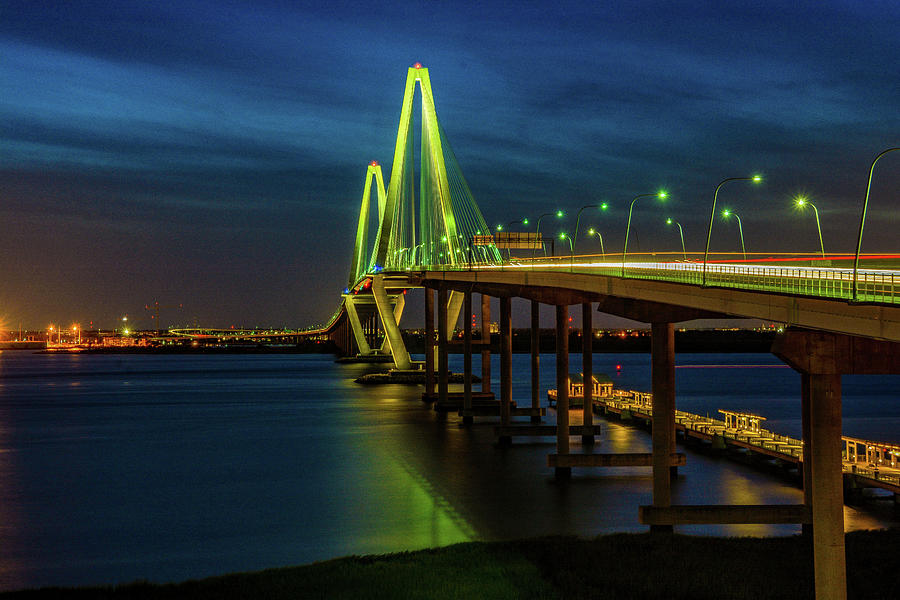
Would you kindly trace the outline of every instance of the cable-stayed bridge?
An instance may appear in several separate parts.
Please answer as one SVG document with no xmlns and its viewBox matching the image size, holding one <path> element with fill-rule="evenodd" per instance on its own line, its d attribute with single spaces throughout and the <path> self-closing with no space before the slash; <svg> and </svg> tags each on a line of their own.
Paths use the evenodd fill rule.
<svg viewBox="0 0 900 600">
<path fill-rule="evenodd" d="M 846 598 L 841 465 L 841 374 L 900 374 L 900 272 L 890 267 L 898 256 L 837 255 L 830 257 L 755 255 L 645 255 L 620 253 L 577 256 L 569 241 L 569 255 L 545 257 L 545 242 L 538 232 L 517 238 L 492 235 L 475 201 L 438 119 L 428 70 L 418 64 L 408 70 L 390 177 L 386 186 L 381 168 L 375 161 L 367 166 L 349 275 L 339 308 L 327 325 L 308 334 L 331 337 L 345 354 L 387 358 L 400 371 L 424 366 L 426 387 L 431 392 L 437 379 L 441 399 L 447 396 L 447 343 L 460 311 L 464 310 L 465 385 L 463 411 L 465 422 L 471 422 L 472 293 L 482 294 L 482 324 L 489 324 L 490 297 L 500 298 L 500 442 L 509 441 L 516 432 L 511 420 L 511 298 L 531 301 L 533 341 L 539 324 L 537 307 L 542 303 L 556 306 L 557 361 L 557 453 L 547 458 L 560 477 L 567 477 L 572 467 L 653 465 L 653 503 L 640 511 L 642 520 L 657 530 L 690 523 L 802 523 L 813 532 L 817 598 Z M 674 324 L 699 318 L 759 318 L 787 325 L 771 351 L 801 374 L 802 390 L 804 504 L 793 506 L 672 506 L 670 472 L 684 457 L 675 453 Z M 569 436 L 580 432 L 585 443 L 594 442 L 589 385 L 585 387 L 583 426 L 568 427 L 568 313 L 571 305 L 581 305 L 584 332 L 591 331 L 592 313 L 597 311 L 652 324 L 653 454 L 648 456 L 569 453 Z M 408 290 L 425 288 L 426 353 L 424 365 L 413 365 L 399 328 Z M 537 347 L 532 341 L 532 419 L 540 420 L 539 384 L 534 375 Z M 417 90 L 421 108 L 418 158 L 415 151 L 414 105 Z M 582 351 L 584 381 L 591 379 L 591 351 Z M 531 249 L 531 256 L 513 258 L 509 248 Z M 434 330 L 434 290 L 437 294 L 437 337 Z M 546 426 L 532 426 L 529 435 Z"/>
</svg>

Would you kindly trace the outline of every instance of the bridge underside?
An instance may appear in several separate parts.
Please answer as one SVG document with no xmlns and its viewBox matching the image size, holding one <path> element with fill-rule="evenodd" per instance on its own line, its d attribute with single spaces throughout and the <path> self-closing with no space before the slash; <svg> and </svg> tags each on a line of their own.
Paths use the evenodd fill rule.
<svg viewBox="0 0 900 600">
<path fill-rule="evenodd" d="M 449 289 L 480 292 L 501 297 L 522 297 L 552 304 L 601 303 L 600 311 L 621 316 L 621 310 L 647 313 L 639 321 L 652 322 L 660 319 L 656 310 L 675 311 L 673 322 L 702 318 L 755 318 L 803 328 L 889 341 L 900 341 L 900 307 L 889 305 L 852 305 L 842 301 L 676 283 L 561 272 L 531 271 L 522 268 L 500 271 L 429 271 L 410 274 L 408 279 L 417 285 L 434 288 L 445 284 Z"/>
</svg>

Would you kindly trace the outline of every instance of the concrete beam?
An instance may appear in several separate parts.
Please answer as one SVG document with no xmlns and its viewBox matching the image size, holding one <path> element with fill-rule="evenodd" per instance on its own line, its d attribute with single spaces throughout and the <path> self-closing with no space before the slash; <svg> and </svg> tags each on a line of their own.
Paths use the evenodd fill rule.
<svg viewBox="0 0 900 600">
<path fill-rule="evenodd" d="M 643 524 L 668 526 L 694 524 L 786 524 L 811 522 L 809 507 L 802 505 L 680 505 L 665 507 L 639 506 L 639 521 Z"/>
<path fill-rule="evenodd" d="M 548 466 L 553 467 L 644 467 L 653 466 L 652 454 L 646 453 L 602 453 L 600 454 L 552 454 L 548 455 Z M 681 453 L 672 453 L 669 458 L 669 466 L 685 466 L 687 457 Z"/>
<path fill-rule="evenodd" d="M 673 323 L 699 319 L 724 318 L 728 316 L 723 313 L 686 307 L 646 300 L 606 296 L 599 302 L 597 310 L 603 313 L 646 323 L 657 322 L 666 322 Z"/>
<path fill-rule="evenodd" d="M 776 338 L 771 351 L 788 365 L 801 373 L 816 374 L 900 374 L 900 343 L 826 332 L 789 328 Z"/>
</svg>

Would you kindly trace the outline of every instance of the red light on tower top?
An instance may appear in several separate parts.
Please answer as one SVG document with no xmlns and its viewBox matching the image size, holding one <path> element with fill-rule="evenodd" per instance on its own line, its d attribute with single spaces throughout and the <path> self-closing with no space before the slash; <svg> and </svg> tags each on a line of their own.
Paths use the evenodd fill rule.
<svg viewBox="0 0 900 600">
<path fill-rule="evenodd" d="M 378 161 L 374 160 L 370 162 L 370 166 L 378 166 Z"/>
<path fill-rule="evenodd" d="M 415 64 L 414 62 L 413 68 L 417 69 L 421 69 L 422 68 L 422 64 L 420 62 L 416 62 Z"/>
</svg>

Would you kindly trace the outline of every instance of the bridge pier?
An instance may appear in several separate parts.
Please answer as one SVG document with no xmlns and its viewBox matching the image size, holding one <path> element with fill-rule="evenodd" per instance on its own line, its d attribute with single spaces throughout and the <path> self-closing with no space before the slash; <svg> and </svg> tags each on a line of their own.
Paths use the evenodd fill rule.
<svg viewBox="0 0 900 600">
<path fill-rule="evenodd" d="M 804 504 L 811 505 L 816 598 L 842 600 L 846 598 L 846 563 L 844 542 L 841 419 L 841 374 L 900 374 L 900 343 L 817 331 L 789 329 L 776 339 L 771 352 L 801 374 L 804 447 L 804 479 Z"/>
<path fill-rule="evenodd" d="M 435 364 L 434 343 L 435 339 L 434 322 L 434 292 L 428 287 L 424 288 L 425 298 L 425 316 L 424 320 L 425 324 L 424 344 L 425 360 L 425 398 L 431 399 L 433 397 L 435 385 Z"/>
<path fill-rule="evenodd" d="M 811 437 L 810 391 L 810 379 L 808 374 L 801 372 L 801 438 L 804 442 L 802 449 L 801 466 L 801 472 L 803 495 L 803 502 L 811 514 L 812 508 L 812 447 L 809 441 Z M 813 537 L 813 523 L 809 522 L 802 525 L 802 534 L 807 537 Z"/>
<path fill-rule="evenodd" d="M 442 284 L 438 289 L 438 398 L 440 406 L 446 406 L 448 401 L 448 386 L 449 382 L 448 363 L 448 339 L 447 335 L 448 327 L 448 291 L 446 286 Z"/>
<path fill-rule="evenodd" d="M 366 338 L 366 334 L 359 316 L 356 306 L 356 298 L 351 294 L 344 294 L 344 304 L 352 333 L 360 355 L 366 356 L 372 354 L 371 349 Z"/>
<path fill-rule="evenodd" d="M 531 360 L 531 407 L 535 412 L 530 419 L 532 423 L 538 423 L 542 420 L 539 415 L 540 401 L 540 321 L 539 309 L 540 305 L 536 300 L 531 300 L 531 321 L 530 338 Z"/>
<path fill-rule="evenodd" d="M 557 454 L 561 456 L 569 454 L 569 416 L 568 381 L 569 371 L 568 358 L 568 305 L 556 305 L 556 350 L 557 410 Z M 571 466 L 555 466 L 555 475 L 557 479 L 567 479 L 571 477 Z"/>
<path fill-rule="evenodd" d="M 500 297 L 500 343 L 501 349 L 500 372 L 500 415 L 501 427 L 508 427 L 510 423 L 512 392 L 512 342 L 511 319 L 511 300 L 509 296 Z M 497 441 L 502 445 L 511 445 L 512 438 L 507 435 L 500 435 Z"/>
<path fill-rule="evenodd" d="M 491 309 L 490 296 L 483 293 L 481 295 L 481 339 L 482 343 L 481 356 L 481 389 L 483 393 L 489 393 L 491 390 L 491 354 L 490 345 L 491 341 L 490 320 Z"/>
<path fill-rule="evenodd" d="M 470 317 L 472 310 L 472 292 L 467 290 L 464 294 L 464 389 L 463 409 L 464 411 L 463 424 L 469 424 L 473 423 L 472 410 L 472 322 Z"/>
<path fill-rule="evenodd" d="M 651 327 L 652 401 L 652 432 L 653 478 L 652 507 L 657 508 L 671 508 L 671 483 L 672 469 L 678 469 L 670 465 L 670 457 L 675 451 L 675 372 L 674 349 L 674 326 L 672 322 L 652 322 Z M 651 531 L 673 531 L 672 525 L 661 524 L 651 525 Z"/>
<path fill-rule="evenodd" d="M 582 303 L 582 354 L 583 386 L 583 421 L 582 444 L 594 444 L 593 414 L 593 394 L 592 355 L 593 336 L 592 329 L 592 303 Z"/>
<path fill-rule="evenodd" d="M 408 370 L 412 368 L 410 357 L 403 341 L 401 332 L 385 288 L 384 275 L 378 274 L 373 277 L 371 289 L 376 304 L 378 316 L 380 317 L 385 336 L 388 340 L 395 366 L 398 370 Z"/>
</svg>

